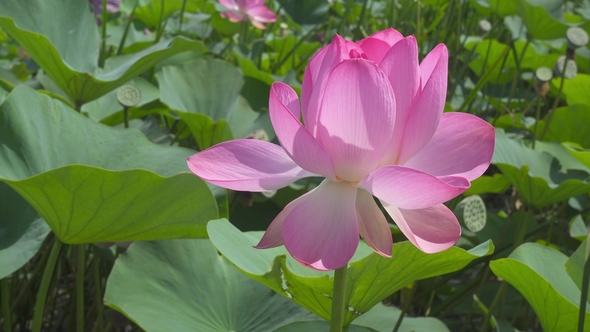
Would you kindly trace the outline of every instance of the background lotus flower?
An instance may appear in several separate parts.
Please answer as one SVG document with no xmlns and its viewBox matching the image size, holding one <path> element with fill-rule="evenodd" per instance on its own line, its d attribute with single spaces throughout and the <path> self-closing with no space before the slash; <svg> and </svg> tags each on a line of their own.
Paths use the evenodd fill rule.
<svg viewBox="0 0 590 332">
<path fill-rule="evenodd" d="M 120 6 L 121 0 L 108 0 L 107 3 L 107 11 L 113 13 L 118 12 Z M 101 0 L 89 0 L 89 1 L 92 5 L 93 6 L 95 15 L 101 15 L 102 13 L 102 9 L 103 1 Z"/>
<path fill-rule="evenodd" d="M 489 166 L 494 148 L 494 130 L 488 123 L 472 115 L 461 113 L 443 113 L 446 92 L 448 55 L 445 45 L 439 45 L 419 64 L 417 43 L 413 35 L 405 38 L 398 32 L 390 28 L 353 44 L 337 35 L 330 45 L 320 50 L 309 63 L 304 78 L 300 103 L 296 93 L 286 84 L 277 82 L 272 85 L 269 104 L 271 120 L 282 147 L 264 141 L 240 140 L 225 142 L 188 158 L 190 170 L 206 181 L 228 189 L 244 191 L 264 191 L 282 188 L 298 179 L 311 176 L 322 176 L 326 178 L 318 187 L 291 202 L 273 221 L 257 247 L 268 248 L 284 244 L 293 257 L 302 264 L 321 270 L 336 269 L 346 265 L 356 251 L 360 236 L 379 254 L 390 258 L 392 251 L 392 239 L 387 220 L 372 197 L 376 196 L 407 238 L 422 251 L 432 254 L 454 245 L 460 236 L 461 228 L 454 214 L 442 203 L 464 192 Z M 301 114 L 305 125 L 299 122 Z"/>
<path fill-rule="evenodd" d="M 221 12 L 221 17 L 227 18 L 232 22 L 240 22 L 248 18 L 254 26 L 260 29 L 265 29 L 264 23 L 276 22 L 277 16 L 264 5 L 265 0 L 218 0 L 221 4 L 229 9 L 229 10 Z"/>
</svg>

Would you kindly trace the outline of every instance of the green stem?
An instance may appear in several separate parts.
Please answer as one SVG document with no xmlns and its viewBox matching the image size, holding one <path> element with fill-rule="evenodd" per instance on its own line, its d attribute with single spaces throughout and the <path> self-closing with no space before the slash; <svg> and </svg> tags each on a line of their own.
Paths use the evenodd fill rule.
<svg viewBox="0 0 590 332">
<path fill-rule="evenodd" d="M 99 63 L 100 61 L 99 66 L 102 67 L 104 66 L 104 62 L 106 58 L 106 53 L 107 49 L 106 45 L 107 29 L 107 0 L 102 0 L 102 18 L 101 31 L 102 45 L 100 58 Z"/>
<path fill-rule="evenodd" d="M 161 0 L 161 4 L 160 19 L 158 23 L 158 25 L 156 33 L 156 38 L 154 42 L 154 44 L 157 44 L 160 40 L 161 36 L 162 36 L 165 25 L 163 27 L 162 23 L 164 15 L 165 1 L 163 0 Z"/>
<path fill-rule="evenodd" d="M 98 329 L 98 331 L 105 331 L 104 327 L 103 316 L 102 290 L 102 286 L 100 272 L 100 262 L 99 258 L 95 256 L 93 259 L 94 272 L 94 276 L 96 289 L 96 297 L 95 295 L 97 310 L 96 309 L 97 317 L 97 322 L 96 326 Z"/>
<path fill-rule="evenodd" d="M 332 302 L 331 317 L 330 332 L 343 332 L 343 326 L 346 301 L 346 275 L 348 266 L 347 265 L 334 271 L 334 284 Z"/>
<path fill-rule="evenodd" d="M 124 107 L 123 111 L 124 119 L 124 128 L 129 128 L 129 109 L 128 107 Z"/>
<path fill-rule="evenodd" d="M 10 296 L 10 291 L 8 283 L 8 278 L 5 278 L 0 281 L 1 292 L 2 310 L 3 315 L 4 319 L 4 323 L 5 331 L 12 331 L 12 327 L 9 296 Z"/>
<path fill-rule="evenodd" d="M 556 109 L 559 103 L 562 93 L 564 85 L 565 77 L 565 73 L 567 65 L 568 60 L 566 57 L 562 70 L 560 84 L 558 92 L 556 96 L 553 104 L 552 107 L 548 113 L 547 118 L 544 129 L 540 137 L 540 140 L 542 140 L 547 132 L 548 129 L 550 124 L 553 117 L 554 110 Z"/>
<path fill-rule="evenodd" d="M 62 244 L 62 242 L 56 237 L 53 244 L 47 264 L 45 268 L 37 296 L 37 299 L 35 305 L 32 332 L 40 332 L 42 327 L 44 312 L 44 308 L 46 301 L 48 289 L 53 275 L 54 270 L 59 254 Z"/>
<path fill-rule="evenodd" d="M 484 332 L 488 330 L 488 327 L 492 316 L 495 309 L 499 303 L 501 298 L 503 298 L 505 293 L 507 289 L 507 283 L 503 280 L 502 283 L 492 303 L 489 308 L 487 313 L 482 323 L 482 328 L 481 326 L 480 332 Z"/>
<path fill-rule="evenodd" d="M 187 0 L 183 0 L 182 6 L 180 14 L 179 23 L 179 34 L 182 30 L 183 21 L 184 13 L 186 8 L 186 4 Z"/>
<path fill-rule="evenodd" d="M 76 312 L 77 316 L 76 323 L 76 332 L 84 332 L 84 286 L 85 266 L 86 262 L 85 251 L 85 244 L 77 245 L 77 255 L 76 278 Z"/>
<path fill-rule="evenodd" d="M 133 16 L 137 7 L 139 0 L 136 0 L 132 11 L 130 15 L 129 16 L 127 24 L 126 24 L 124 32 L 117 49 L 117 55 L 121 55 L 124 49 L 124 47 L 130 28 L 133 21 Z"/>
<path fill-rule="evenodd" d="M 417 282 L 416 280 L 413 284 L 410 295 L 406 303 L 405 304 L 403 309 L 399 317 L 393 330 L 393 332 L 397 332 L 401 326 L 403 320 L 405 315 L 407 312 L 413 300 L 413 298 L 416 292 L 417 286 Z"/>
<path fill-rule="evenodd" d="M 536 119 L 534 127 L 533 138 L 532 147 L 533 151 L 535 148 L 535 144 L 537 139 L 538 129 L 538 124 L 540 120 L 540 116 L 542 100 L 539 97 L 538 100 L 536 110 Z"/>
<path fill-rule="evenodd" d="M 588 296 L 589 283 L 590 275 L 590 259 L 586 258 L 586 261 L 584 267 L 582 285 L 579 314 L 578 323 L 578 332 L 584 332 L 584 327 L 586 312 L 586 308 Z"/>
</svg>

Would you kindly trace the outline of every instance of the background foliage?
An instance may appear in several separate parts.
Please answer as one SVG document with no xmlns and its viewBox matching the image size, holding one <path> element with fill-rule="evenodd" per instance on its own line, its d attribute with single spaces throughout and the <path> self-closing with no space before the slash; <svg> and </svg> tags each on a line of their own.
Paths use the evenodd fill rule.
<svg viewBox="0 0 590 332">
<path fill-rule="evenodd" d="M 448 96 L 445 111 L 473 113 L 496 126 L 496 146 L 491 168 L 463 195 L 448 203 L 462 223 L 463 235 L 456 247 L 435 255 L 423 254 L 405 240 L 391 219 L 394 259 L 381 258 L 362 244 L 349 267 L 347 323 L 350 331 L 590 331 L 588 305 L 589 248 L 586 243 L 590 206 L 590 51 L 584 42 L 568 46 L 567 32 L 573 26 L 590 33 L 590 1 L 528 0 L 346 0 L 330 3 L 317 0 L 270 0 L 265 4 L 279 16 L 262 31 L 245 22 L 233 24 L 219 16 L 223 7 L 213 0 L 123 0 L 118 13 L 93 13 L 89 2 L 78 0 L 4 0 L 0 2 L 0 288 L 1 323 L 4 331 L 185 331 L 326 331 L 331 308 L 332 274 L 306 269 L 292 260 L 283 247 L 260 251 L 252 248 L 270 222 L 288 202 L 319 184 L 313 179 L 265 194 L 227 191 L 207 184 L 188 172 L 185 157 L 220 142 L 240 137 L 276 141 L 267 112 L 270 84 L 282 80 L 299 92 L 306 64 L 336 33 L 355 41 L 389 27 L 417 36 L 421 58 L 439 43 L 445 43 L 450 51 Z M 131 83 L 141 91 L 135 104 L 124 108 L 117 100 L 120 86 Z M 543 66 L 553 70 L 560 56 L 568 54 L 570 60 L 556 69 L 550 82 L 541 82 L 534 74 Z"/>
</svg>

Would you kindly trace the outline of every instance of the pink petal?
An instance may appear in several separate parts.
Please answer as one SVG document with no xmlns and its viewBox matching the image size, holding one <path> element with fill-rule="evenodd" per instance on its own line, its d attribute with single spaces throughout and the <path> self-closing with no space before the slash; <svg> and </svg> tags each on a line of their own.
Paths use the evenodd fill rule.
<svg viewBox="0 0 590 332">
<path fill-rule="evenodd" d="M 252 18 L 250 18 L 250 21 L 252 25 L 259 29 L 264 30 L 266 29 L 266 26 L 262 23 Z"/>
<path fill-rule="evenodd" d="M 278 138 L 281 144 L 291 159 L 295 161 L 302 168 L 316 174 L 320 174 L 335 181 L 336 179 L 332 159 L 317 141 L 299 121 L 299 103 L 297 95 L 293 89 L 285 83 L 279 82 L 274 82 L 271 88 L 269 103 L 269 110 L 272 123 Z"/>
<path fill-rule="evenodd" d="M 237 3 L 233 0 L 219 0 L 219 3 L 226 7 L 226 8 L 234 10 L 238 10 L 239 8 Z"/>
<path fill-rule="evenodd" d="M 403 38 L 402 34 L 395 30 L 391 28 L 378 32 L 356 43 L 362 48 L 362 49 L 367 56 L 369 60 L 371 60 L 378 64 L 382 61 L 382 59 L 392 46 L 400 40 L 404 39 Z"/>
<path fill-rule="evenodd" d="M 265 1 L 266 0 L 246 0 L 249 7 L 252 7 L 264 5 Z"/>
<path fill-rule="evenodd" d="M 418 61 L 418 46 L 414 36 L 410 36 L 401 40 L 394 45 L 385 56 L 379 66 L 383 72 L 387 75 L 393 89 L 396 101 L 396 117 L 392 140 L 389 149 L 383 159 L 382 165 L 396 164 L 400 151 L 400 146 L 403 136 L 406 123 L 414 102 L 420 90 L 420 69 Z"/>
<path fill-rule="evenodd" d="M 304 265 L 320 270 L 331 270 L 345 266 L 353 256 L 358 246 L 359 236 L 355 207 L 357 189 L 345 182 L 334 182 L 326 180 L 309 194 L 298 199 L 297 204 L 285 219 L 282 229 L 282 237 L 286 248 L 295 259 Z"/>
<path fill-rule="evenodd" d="M 259 22 L 275 22 L 277 18 L 276 14 L 271 11 L 270 9 L 263 5 L 259 5 L 248 8 L 245 13 L 252 18 L 252 20 Z"/>
<path fill-rule="evenodd" d="M 495 137 L 494 128 L 488 123 L 473 115 L 464 113 L 444 113 L 433 137 L 420 151 L 403 165 L 420 170 L 436 176 L 454 175 L 463 177 L 471 181 L 482 175 L 489 166 L 494 151 Z"/>
<path fill-rule="evenodd" d="M 313 174 L 303 170 L 292 161 L 280 146 L 265 141 L 241 139 L 221 143 L 188 158 L 187 162 L 191 171 L 204 180 L 218 186 L 232 190 L 257 192 L 280 189 L 303 177 L 313 176 Z"/>
<path fill-rule="evenodd" d="M 447 88 L 448 64 L 448 55 L 446 47 L 441 43 L 434 50 L 429 53 L 420 66 L 422 83 L 422 91 L 419 96 L 413 107 L 406 123 L 401 146 L 401 151 L 398 163 L 403 164 L 421 149 L 432 137 L 438 125 L 441 116 L 443 112 Z"/>
<path fill-rule="evenodd" d="M 427 173 L 412 168 L 395 165 L 380 168 L 370 174 L 361 180 L 357 186 L 366 190 L 381 200 L 398 207 L 406 209 L 420 209 L 445 202 L 459 195 L 468 189 L 470 184 L 468 180 L 460 177 L 451 177 L 448 179 L 440 179 Z"/>
<path fill-rule="evenodd" d="M 230 10 L 227 11 L 224 11 L 220 13 L 221 17 L 229 19 L 232 22 L 239 22 L 244 21 L 245 17 L 246 16 L 238 11 Z"/>
<path fill-rule="evenodd" d="M 451 247 L 457 242 L 461 235 L 461 228 L 456 217 L 445 205 L 441 204 L 435 205 L 424 209 L 410 210 L 400 209 L 385 202 L 382 203 L 385 209 L 390 215 L 403 233 L 417 248 L 426 253 L 436 253 L 447 249 Z"/>
<path fill-rule="evenodd" d="M 282 229 L 284 222 L 287 217 L 299 203 L 304 197 L 310 195 L 313 191 L 308 192 L 292 201 L 279 213 L 271 223 L 264 234 L 260 241 L 254 248 L 263 249 L 275 247 L 283 245 L 282 233 Z"/>
<path fill-rule="evenodd" d="M 336 174 L 342 179 L 350 181 L 358 181 L 366 175 L 377 168 L 381 159 L 385 153 L 392 135 L 395 112 L 395 102 L 392 90 L 388 80 L 378 67 L 371 60 L 357 59 L 351 59 L 343 62 L 334 68 L 326 84 L 318 119 L 318 131 L 316 137 L 324 148 L 333 159 L 336 170 Z"/>
<path fill-rule="evenodd" d="M 371 248 L 381 255 L 387 257 L 391 257 L 393 242 L 390 227 L 385 217 L 375 202 L 372 196 L 366 191 L 361 189 L 357 191 L 356 208 L 360 235 Z"/>
<path fill-rule="evenodd" d="M 313 91 L 314 83 L 317 79 L 324 58 L 330 46 L 323 48 L 319 51 L 313 56 L 308 64 L 304 74 L 301 91 L 301 107 L 303 115 L 304 122 L 308 128 L 311 128 L 308 122 L 307 110 L 311 97 Z"/>
<path fill-rule="evenodd" d="M 311 93 L 306 92 L 304 99 L 309 93 L 309 102 L 302 104 L 304 122 L 306 126 L 314 136 L 316 136 L 317 126 L 317 120 L 321 99 L 323 97 L 325 88 L 330 74 L 334 68 L 344 60 L 350 58 L 350 51 L 354 48 L 357 52 L 362 51 L 356 44 L 345 40 L 340 36 L 336 34 L 331 44 L 326 47 L 326 51 L 323 54 L 321 65 L 312 71 L 312 80 Z M 304 82 L 304 84 L 309 82 Z"/>
</svg>

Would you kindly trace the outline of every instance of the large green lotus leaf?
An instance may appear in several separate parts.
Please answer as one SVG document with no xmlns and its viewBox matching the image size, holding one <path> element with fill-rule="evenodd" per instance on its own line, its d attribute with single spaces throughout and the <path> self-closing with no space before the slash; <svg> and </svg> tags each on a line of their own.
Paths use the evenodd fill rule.
<svg viewBox="0 0 590 332">
<path fill-rule="evenodd" d="M 574 78 L 564 80 L 562 92 L 568 105 L 572 105 L 571 106 L 579 104 L 590 105 L 590 75 L 582 73 L 578 73 Z M 562 79 L 558 78 L 551 81 L 552 89 L 558 90 Z M 582 107 L 582 109 L 588 110 L 588 107 Z M 558 109 L 564 109 L 562 108 L 556 109 L 556 113 Z"/>
<path fill-rule="evenodd" d="M 590 254 L 590 247 L 588 247 L 588 240 L 584 239 L 582 243 L 578 248 L 567 261 L 565 265 L 566 270 L 568 274 L 574 282 L 580 291 L 583 286 L 583 275 L 584 267 L 588 258 Z M 587 301 L 590 301 L 590 294 L 587 294 Z"/>
<path fill-rule="evenodd" d="M 15 0 L 5 0 L 0 2 L 0 27 L 4 28 L 30 55 L 71 99 L 80 105 L 93 100 L 109 92 L 152 67 L 157 63 L 176 54 L 191 50 L 201 50 L 203 46 L 202 42 L 192 41 L 178 37 L 168 41 L 164 41 L 136 53 L 108 59 L 105 70 L 98 68 L 99 44 L 98 29 L 89 4 L 85 1 L 71 0 L 48 1 L 40 0 L 23 1 Z"/>
<path fill-rule="evenodd" d="M 105 300 L 106 304 L 122 312 L 141 326 L 147 331 L 200 331 L 204 332 L 233 331 L 272 331 L 281 326 L 300 319 L 314 319 L 315 316 L 297 305 L 276 294 L 263 285 L 245 276 L 228 261 L 220 255 L 208 239 L 183 239 L 163 241 L 134 243 L 117 261 L 108 279 Z"/>
<path fill-rule="evenodd" d="M 4 183 L 0 182 L 0 217 L 0 280 L 17 270 L 25 264 L 36 254 L 44 240 L 50 231 L 50 228 L 34 209 L 10 187 Z"/>
<path fill-rule="evenodd" d="M 496 143 L 492 163 L 498 166 L 504 175 L 516 188 L 526 202 L 537 207 L 541 207 L 555 203 L 573 196 L 588 192 L 590 187 L 587 181 L 588 177 L 588 169 L 572 157 L 566 157 L 567 151 L 558 143 L 536 142 L 536 150 L 526 147 L 523 142 L 508 138 L 503 129 L 496 129 Z"/>
<path fill-rule="evenodd" d="M 350 325 L 347 330 L 349 332 L 363 332 L 367 331 L 391 332 L 401 314 L 401 310 L 378 303 L 370 310 L 355 320 L 354 324 Z M 432 331 L 441 332 L 449 331 L 446 325 L 438 319 L 430 317 L 409 317 L 405 316 L 398 330 L 400 332 Z M 312 320 L 308 321 L 299 321 L 288 324 L 274 331 L 275 332 L 297 332 L 301 331 L 314 332 L 322 332 L 329 331 L 330 323 L 324 320 Z"/>
<path fill-rule="evenodd" d="M 199 1 L 198 0 L 138 0 L 139 2 L 137 7 L 133 13 L 134 17 L 144 22 L 149 27 L 156 27 L 162 22 L 172 15 L 173 13 L 182 9 L 183 1 L 186 2 L 185 12 L 194 12 L 200 8 Z M 130 15 L 134 4 L 132 1 L 127 1 L 125 6 L 122 6 L 121 10 Z"/>
<path fill-rule="evenodd" d="M 328 3 L 323 1 L 309 0 L 292 1 L 286 0 L 279 0 L 282 9 L 297 23 L 301 25 L 312 24 L 318 24 L 326 22 L 326 15 L 330 8 Z"/>
<path fill-rule="evenodd" d="M 479 12 L 484 15 L 489 17 L 494 13 L 502 18 L 509 15 L 514 15 L 518 12 L 516 1 L 490 0 L 471 0 L 471 5 Z"/>
<path fill-rule="evenodd" d="M 550 121 L 547 119 L 539 121 L 538 128 L 538 133 L 543 133 L 548 122 L 549 126 L 543 138 L 545 141 L 568 142 L 573 142 L 590 149 L 590 133 L 587 129 L 587 124 L 590 123 L 590 99 L 588 99 L 588 103 L 583 105 L 577 105 L 558 108 L 554 112 Z M 589 95 L 590 91 L 584 92 L 580 91 L 575 94 Z M 590 79 L 589 81 L 579 85 L 590 85 Z"/>
<path fill-rule="evenodd" d="M 373 252 L 362 242 L 348 267 L 347 293 L 349 297 L 344 320 L 347 325 L 385 298 L 413 281 L 440 275 L 459 270 L 474 259 L 490 254 L 493 250 L 493 246 L 489 241 L 469 251 L 455 247 L 443 252 L 429 255 L 420 251 L 408 241 L 394 244 L 393 256 L 390 260 Z M 275 291 L 313 312 L 326 320 L 330 321 L 331 299 L 333 284 L 332 272 L 321 272 L 304 267 L 291 258 L 284 247 L 261 250 L 253 248 L 262 236 L 262 232 L 254 232 L 242 233 L 227 220 L 222 219 L 210 222 L 207 228 L 210 238 L 219 251 L 248 276 L 265 284 Z"/>
<path fill-rule="evenodd" d="M 562 142 L 562 146 L 573 156 L 581 163 L 587 167 L 590 168 L 590 150 L 582 148 L 579 144 L 575 143 L 567 142 L 563 143 Z"/>
<path fill-rule="evenodd" d="M 258 129 L 264 129 L 272 140 L 273 131 L 267 112 L 262 113 L 254 112 L 240 93 L 244 82 L 242 74 L 239 69 L 224 61 L 200 59 L 174 66 L 165 66 L 156 76 L 160 84 L 160 100 L 178 112 L 180 116 L 190 129 L 201 150 L 205 149 L 219 142 L 236 138 L 241 138 Z"/>
<path fill-rule="evenodd" d="M 502 193 L 506 191 L 510 186 L 510 181 L 506 177 L 501 174 L 496 173 L 492 176 L 482 176 L 471 182 L 471 186 L 465 193 L 466 196 L 477 195 L 487 193 Z"/>
<path fill-rule="evenodd" d="M 138 131 L 133 129 L 126 130 L 113 128 L 98 124 L 59 102 L 25 87 L 17 87 L 0 106 L 0 145 L 0 181 L 6 182 L 30 203 L 47 222 L 62 241 L 69 243 L 110 242 L 206 236 L 206 222 L 217 217 L 217 207 L 213 196 L 205 183 L 188 172 L 185 159 L 194 152 L 185 148 L 159 146 L 152 143 Z"/>
<path fill-rule="evenodd" d="M 577 324 L 581 292 L 567 273 L 564 266 L 568 260 L 567 256 L 556 250 L 536 243 L 526 243 L 517 248 L 508 258 L 492 261 L 489 266 L 496 275 L 513 285 L 527 300 L 533 308 L 537 315 L 545 332 L 572 332 L 577 331 Z M 590 331 L 590 313 L 587 306 L 585 331 Z"/>
<path fill-rule="evenodd" d="M 532 38 L 545 40 L 565 37 L 566 32 L 569 26 L 563 22 L 562 0 L 518 0 L 517 3 L 519 15 L 521 16 L 529 34 Z"/>
</svg>

